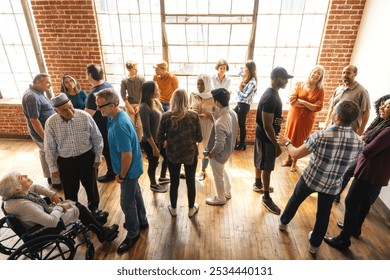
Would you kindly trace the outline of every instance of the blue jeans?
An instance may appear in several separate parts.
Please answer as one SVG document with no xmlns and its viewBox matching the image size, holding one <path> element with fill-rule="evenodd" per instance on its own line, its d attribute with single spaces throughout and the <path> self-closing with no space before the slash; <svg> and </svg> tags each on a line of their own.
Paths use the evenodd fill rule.
<svg viewBox="0 0 390 280">
<path fill-rule="evenodd" d="M 163 109 L 164 112 L 168 111 L 170 108 L 170 103 L 168 102 L 161 102 Z"/>
<path fill-rule="evenodd" d="M 138 178 L 134 179 L 125 178 L 121 183 L 121 187 L 120 202 L 122 210 L 124 213 L 127 232 L 127 238 L 132 238 L 136 237 L 139 233 L 140 229 L 140 224 L 144 225 L 148 223 L 146 215 L 146 212 L 142 195 L 138 181 Z"/>
<path fill-rule="evenodd" d="M 311 245 L 316 247 L 320 246 L 325 235 L 329 222 L 329 218 L 333 202 L 336 196 L 319 192 L 318 193 L 316 220 L 310 242 Z M 280 219 L 282 223 L 287 225 L 292 219 L 295 215 L 301 203 L 311 194 L 316 191 L 309 188 L 301 177 L 297 183 L 293 193 L 289 200 L 283 213 Z"/>
</svg>

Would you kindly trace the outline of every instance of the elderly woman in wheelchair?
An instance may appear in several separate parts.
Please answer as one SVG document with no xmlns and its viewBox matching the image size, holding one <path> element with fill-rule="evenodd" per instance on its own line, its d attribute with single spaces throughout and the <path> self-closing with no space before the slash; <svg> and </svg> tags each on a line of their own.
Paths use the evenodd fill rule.
<svg viewBox="0 0 390 280">
<path fill-rule="evenodd" d="M 104 226 L 96 218 L 84 205 L 68 200 L 63 201 L 52 191 L 44 187 L 34 184 L 30 178 L 26 175 L 22 175 L 17 172 L 11 172 L 0 180 L 0 195 L 3 199 L 3 204 L 2 208 L 6 215 L 14 215 L 27 229 L 36 225 L 40 225 L 46 228 L 57 228 L 61 220 L 66 225 L 80 220 L 82 224 L 96 234 L 99 242 L 112 241 L 118 236 L 118 225 L 114 224 L 108 227 Z"/>
</svg>

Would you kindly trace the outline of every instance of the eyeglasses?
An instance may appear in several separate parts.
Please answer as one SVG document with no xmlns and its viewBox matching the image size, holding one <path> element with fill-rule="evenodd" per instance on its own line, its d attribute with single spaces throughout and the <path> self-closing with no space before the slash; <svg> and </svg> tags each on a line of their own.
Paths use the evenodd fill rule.
<svg viewBox="0 0 390 280">
<path fill-rule="evenodd" d="M 97 109 L 100 109 L 112 104 L 114 103 L 110 102 L 108 103 L 107 103 L 103 105 L 97 105 Z"/>
</svg>

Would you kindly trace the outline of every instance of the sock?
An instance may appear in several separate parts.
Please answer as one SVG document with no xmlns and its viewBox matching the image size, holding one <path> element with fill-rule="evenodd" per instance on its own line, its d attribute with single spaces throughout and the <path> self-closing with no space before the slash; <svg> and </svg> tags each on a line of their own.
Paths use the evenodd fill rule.
<svg viewBox="0 0 390 280">
<path fill-rule="evenodd" d="M 263 187 L 262 186 L 262 183 L 261 178 L 256 178 L 255 181 L 255 185 L 259 188 Z"/>
<path fill-rule="evenodd" d="M 264 197 L 265 199 L 269 199 L 270 198 L 269 191 L 264 191 Z"/>
</svg>

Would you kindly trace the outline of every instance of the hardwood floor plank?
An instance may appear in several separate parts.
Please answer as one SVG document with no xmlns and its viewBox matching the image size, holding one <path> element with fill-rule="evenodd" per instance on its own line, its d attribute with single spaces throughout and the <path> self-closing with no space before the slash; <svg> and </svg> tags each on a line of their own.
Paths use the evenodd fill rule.
<svg viewBox="0 0 390 280">
<path fill-rule="evenodd" d="M 169 204 L 169 193 L 155 193 L 150 190 L 150 183 L 145 171 L 140 178 L 140 183 L 149 221 L 149 229 L 142 231 L 140 239 L 130 251 L 120 255 L 116 253 L 117 247 L 126 236 L 126 232 L 123 228 L 124 217 L 119 203 L 120 186 L 114 182 L 98 183 L 101 201 L 100 208 L 109 212 L 108 224 L 119 223 L 120 231 L 118 238 L 111 243 L 101 244 L 94 235 L 90 234 L 92 240 L 95 245 L 96 259 L 103 260 L 240 260 L 254 259 L 275 260 L 309 260 L 313 259 L 326 260 L 390 260 L 390 245 L 389 224 L 373 206 L 363 227 L 362 236 L 358 239 L 353 238 L 350 250 L 341 252 L 323 243 L 317 255 L 313 257 L 309 252 L 308 233 L 313 228 L 316 212 L 316 195 L 310 196 L 301 206 L 285 232 L 278 230 L 280 216 L 272 214 L 261 205 L 262 195 L 251 190 L 254 180 L 253 155 L 253 146 L 248 145 L 246 151 L 235 151 L 231 160 L 226 166 L 232 181 L 232 197 L 224 206 L 210 206 L 205 203 L 206 198 L 215 195 L 215 189 L 211 168 L 208 168 L 206 180 L 196 183 L 196 201 L 200 207 L 199 211 L 192 220 L 188 218 L 187 188 L 184 180 L 180 180 L 177 213 L 177 217 L 172 218 L 167 208 Z M 18 170 L 30 176 L 35 182 L 47 187 L 47 181 L 42 176 L 38 150 L 34 143 L 29 140 L 0 139 L 0 177 L 13 170 Z M 272 174 L 271 185 L 276 189 L 271 195 L 275 203 L 283 210 L 308 159 L 298 160 L 298 172 L 291 173 L 287 167 L 279 167 L 286 154 L 281 157 L 277 159 L 275 170 Z M 336 222 L 343 219 L 345 190 L 342 195 L 342 203 L 333 206 L 327 233 L 333 235 L 339 232 Z M 81 246 L 77 251 L 76 259 L 84 259 L 85 247 Z M 79 199 L 81 203 L 86 203 L 86 195 L 84 189 L 80 187 Z M 99 170 L 99 176 L 105 173 L 104 162 Z M 147 170 L 147 161 L 144 155 L 144 170 Z M 6 259 L 5 255 L 0 255 L 0 259 Z"/>
</svg>

